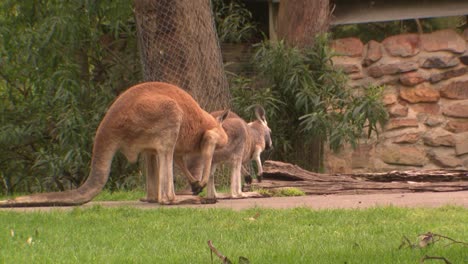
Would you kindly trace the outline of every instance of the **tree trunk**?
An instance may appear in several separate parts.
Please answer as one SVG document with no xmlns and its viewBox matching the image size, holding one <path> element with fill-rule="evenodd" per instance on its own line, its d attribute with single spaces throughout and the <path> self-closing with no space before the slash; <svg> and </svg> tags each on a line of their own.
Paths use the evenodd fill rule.
<svg viewBox="0 0 468 264">
<path fill-rule="evenodd" d="M 312 45 L 316 34 L 326 32 L 328 28 L 330 15 L 329 0 L 290 0 L 286 1 L 281 1 L 279 7 L 277 29 L 278 38 L 284 40 L 289 45 L 302 48 Z"/>
<path fill-rule="evenodd" d="M 312 46 L 316 35 L 327 31 L 329 25 L 330 13 L 329 0 L 290 0 L 286 1 L 281 1 L 279 6 L 277 26 L 277 31 L 278 39 L 284 40 L 287 45 L 297 47 L 301 49 Z M 297 152 L 296 155 L 308 169 L 318 171 L 323 168 L 323 159 L 324 155 L 323 148 L 324 142 L 319 139 L 313 139 L 305 147 L 303 142 L 296 142 L 302 146 L 296 149 L 306 150 L 308 152 Z"/>
<path fill-rule="evenodd" d="M 213 17 L 209 0 L 134 0 L 135 12 L 140 49 L 143 65 L 144 77 L 145 81 L 161 81 L 171 83 L 180 87 L 189 92 L 202 107 L 208 111 L 218 110 L 228 107 L 230 97 L 227 80 L 223 68 L 221 53 L 215 30 Z"/>
</svg>

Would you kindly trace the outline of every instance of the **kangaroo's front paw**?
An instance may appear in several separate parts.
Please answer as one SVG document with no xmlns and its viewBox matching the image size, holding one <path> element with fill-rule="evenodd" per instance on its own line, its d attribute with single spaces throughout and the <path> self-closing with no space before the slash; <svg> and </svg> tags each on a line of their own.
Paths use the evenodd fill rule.
<svg viewBox="0 0 468 264">
<path fill-rule="evenodd" d="M 261 175 L 258 175 L 257 178 L 258 182 L 262 182 L 263 178 L 263 177 L 262 173 Z"/>
<path fill-rule="evenodd" d="M 252 182 L 252 177 L 250 175 L 246 175 L 248 176 L 245 176 L 245 183 L 247 184 L 251 184 Z"/>
<path fill-rule="evenodd" d="M 191 183 L 192 194 L 197 195 L 202 192 L 203 188 L 200 183 L 201 182 L 197 181 L 193 183 Z"/>
<path fill-rule="evenodd" d="M 217 202 L 217 198 L 202 198 L 201 201 L 202 204 L 215 204 Z"/>
<path fill-rule="evenodd" d="M 140 198 L 139 201 L 141 202 L 154 203 L 158 203 L 158 201 L 159 200 L 150 198 L 144 197 L 142 198 Z"/>
</svg>

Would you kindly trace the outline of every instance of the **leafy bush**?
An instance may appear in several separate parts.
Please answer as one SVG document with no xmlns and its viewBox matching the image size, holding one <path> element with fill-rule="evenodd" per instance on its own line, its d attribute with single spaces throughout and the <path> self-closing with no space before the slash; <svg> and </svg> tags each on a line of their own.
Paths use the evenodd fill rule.
<svg viewBox="0 0 468 264">
<path fill-rule="evenodd" d="M 115 1 L 111 3 L 91 2 L 81 3 L 65 1 L 7 1 L 0 3 L 0 59 L 0 112 L 0 146 L 2 150 L 0 154 L 0 178 L 2 183 L 0 189 L 3 193 L 63 190 L 79 185 L 88 174 L 94 133 L 107 107 L 120 91 L 137 81 L 140 69 L 131 4 L 126 1 Z M 113 168 L 118 167 L 119 174 L 126 179 L 133 171 L 121 157 L 116 157 Z M 118 179 L 121 183 L 117 183 L 116 175 L 111 175 L 111 186 L 132 185 L 131 180 Z"/>
<path fill-rule="evenodd" d="M 276 147 L 275 155 L 282 160 L 293 160 L 310 169 L 311 161 L 304 157 L 304 152 L 318 151 L 320 159 L 323 154 L 322 146 L 325 141 L 334 150 L 339 150 L 346 142 L 355 146 L 361 137 L 365 129 L 368 136 L 378 131 L 378 124 L 382 125 L 387 119 L 387 113 L 380 99 L 382 88 L 377 86 L 363 87 L 359 93 L 347 86 L 347 75 L 334 68 L 331 58 L 335 55 L 329 48 L 327 35 L 319 35 L 313 47 L 303 50 L 289 47 L 282 42 L 264 42 L 260 44 L 253 60 L 259 75 L 255 80 L 238 78 L 233 84 L 234 88 L 234 108 L 242 114 L 256 103 L 264 105 L 268 113 L 269 125 L 272 129 Z M 307 148 L 314 145 L 314 149 Z"/>
<path fill-rule="evenodd" d="M 252 14 L 241 1 L 235 0 L 226 1 L 220 0 L 213 0 L 212 5 L 218 37 L 220 42 L 229 43 L 237 43 L 249 41 L 257 31 L 256 25 L 252 21 Z"/>
</svg>

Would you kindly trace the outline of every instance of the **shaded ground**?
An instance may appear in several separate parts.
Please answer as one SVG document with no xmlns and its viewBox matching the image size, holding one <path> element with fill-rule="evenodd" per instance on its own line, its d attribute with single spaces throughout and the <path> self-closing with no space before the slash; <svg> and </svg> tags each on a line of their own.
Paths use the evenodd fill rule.
<svg viewBox="0 0 468 264">
<path fill-rule="evenodd" d="M 128 206 L 146 209 L 165 207 L 217 208 L 227 208 L 235 210 L 239 210 L 258 207 L 279 209 L 283 208 L 304 207 L 315 209 L 327 209 L 346 208 L 353 209 L 380 206 L 415 207 L 438 207 L 448 205 L 454 205 L 468 208 L 468 171 L 452 170 L 430 170 L 396 171 L 383 173 L 355 174 L 320 174 L 307 171 L 295 165 L 276 161 L 266 161 L 264 167 L 264 181 L 252 184 L 257 188 L 272 189 L 291 187 L 298 188 L 305 192 L 308 196 L 234 199 L 221 199 L 215 204 L 201 204 L 200 197 L 188 195 L 177 195 L 177 201 L 181 204 L 166 206 L 135 201 L 107 202 L 93 202 L 83 205 L 84 208 L 99 205 L 109 207 Z M 0 209 L 5 210 L 32 211 L 52 209 L 45 207 L 33 208 Z M 69 209 L 73 207 L 53 207 L 63 209 Z"/>
<path fill-rule="evenodd" d="M 80 206 L 85 208 L 97 205 L 108 207 L 128 206 L 145 209 L 151 209 L 165 207 L 173 208 L 177 207 L 198 208 L 226 208 L 236 210 L 240 210 L 252 208 L 272 208 L 279 209 L 299 207 L 305 207 L 315 209 L 328 209 L 347 208 L 351 209 L 366 208 L 378 206 L 419 207 L 438 207 L 448 205 L 452 205 L 461 206 L 468 209 L 468 191 L 461 191 L 457 192 L 441 192 L 405 193 L 350 195 L 314 195 L 295 197 L 281 197 L 259 198 L 237 199 L 224 199 L 220 200 L 215 204 L 185 204 L 166 206 L 162 206 L 158 204 L 150 204 L 137 201 L 109 202 L 93 202 Z M 68 210 L 73 207 L 59 207 L 49 208 L 40 207 L 36 208 L 13 208 L 15 209 L 3 208 L 1 210 L 32 211 L 58 209 Z M 179 200 L 193 200 L 193 196 L 183 195 L 178 197 Z"/>
</svg>

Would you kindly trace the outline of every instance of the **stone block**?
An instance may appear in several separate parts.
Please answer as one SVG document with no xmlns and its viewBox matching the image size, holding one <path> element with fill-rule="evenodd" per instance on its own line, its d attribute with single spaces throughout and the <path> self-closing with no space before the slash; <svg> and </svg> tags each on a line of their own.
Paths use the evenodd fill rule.
<svg viewBox="0 0 468 264">
<path fill-rule="evenodd" d="M 393 62 L 387 62 L 376 64 L 373 65 L 367 68 L 367 72 L 371 77 L 375 78 L 379 78 L 385 75 L 390 75 L 400 73 L 408 72 L 417 70 L 419 67 L 418 63 L 410 61 L 395 61 Z"/>
<path fill-rule="evenodd" d="M 432 150 L 428 152 L 428 155 L 433 162 L 437 165 L 443 168 L 453 168 L 457 167 L 462 166 L 462 164 L 461 160 L 451 155 L 439 153 L 436 151 Z"/>
<path fill-rule="evenodd" d="M 454 103 L 448 104 L 443 106 L 443 110 L 442 111 L 444 115 L 452 117 L 463 118 L 468 118 L 468 100 L 462 100 Z"/>
<path fill-rule="evenodd" d="M 331 47 L 337 54 L 341 56 L 360 57 L 362 56 L 364 46 L 360 39 L 352 37 L 350 38 L 345 38 L 333 40 L 331 43 Z"/>
<path fill-rule="evenodd" d="M 408 107 L 400 104 L 394 104 L 388 108 L 388 111 L 391 117 L 406 117 L 408 114 Z"/>
<path fill-rule="evenodd" d="M 366 48 L 366 54 L 363 60 L 363 64 L 364 66 L 368 66 L 378 61 L 382 58 L 382 46 L 379 42 L 372 40 L 367 43 Z"/>
<path fill-rule="evenodd" d="M 468 99 L 468 80 L 463 80 L 459 81 L 455 81 L 448 84 L 441 88 L 440 93 L 441 96 L 445 98 L 454 99 Z"/>
<path fill-rule="evenodd" d="M 369 144 L 359 144 L 354 150 L 352 154 L 352 168 L 368 168 L 371 161 L 370 160 L 372 156 L 373 148 L 373 146 Z"/>
<path fill-rule="evenodd" d="M 453 134 L 447 131 L 440 128 L 438 129 L 434 129 L 429 131 L 423 136 L 423 140 L 424 144 L 430 146 L 434 147 L 443 146 L 451 147 L 455 146 L 455 140 Z"/>
<path fill-rule="evenodd" d="M 401 34 L 403 35 L 392 36 L 385 38 L 382 44 L 385 48 L 389 54 L 393 56 L 408 57 L 414 56 L 420 52 L 420 39 L 418 34 Z"/>
<path fill-rule="evenodd" d="M 440 113 L 440 108 L 439 104 L 435 103 L 419 103 L 415 104 L 411 104 L 410 107 L 414 112 L 419 113 L 423 113 L 432 115 L 436 115 Z"/>
<path fill-rule="evenodd" d="M 425 151 L 421 148 L 412 146 L 390 145 L 382 148 L 380 152 L 380 156 L 383 161 L 388 164 L 400 165 L 413 166 L 417 166 L 421 167 L 427 164 L 428 160 Z"/>
<path fill-rule="evenodd" d="M 395 104 L 397 101 L 397 95 L 392 93 L 391 95 L 390 93 L 388 94 L 383 95 L 382 101 L 384 105 L 388 106 L 389 105 Z"/>
<path fill-rule="evenodd" d="M 437 51 L 449 51 L 457 53 L 463 53 L 466 49 L 466 45 L 465 40 L 452 29 L 445 29 L 426 34 L 422 34 L 420 38 L 421 48 L 426 51 L 432 52 Z"/>
<path fill-rule="evenodd" d="M 439 69 L 448 68 L 456 66 L 460 63 L 458 57 L 451 55 L 435 55 L 425 58 L 421 58 L 420 62 L 419 62 L 421 67 L 430 69 L 434 68 Z"/>
<path fill-rule="evenodd" d="M 403 85 L 408 86 L 414 86 L 418 84 L 422 83 L 428 79 L 428 74 L 426 74 L 421 71 L 410 71 L 412 72 L 407 72 L 400 75 L 400 81 Z"/>
<path fill-rule="evenodd" d="M 428 86 L 424 84 L 421 84 L 413 88 L 411 88 L 401 87 L 400 92 L 400 97 L 406 101 L 411 103 L 428 102 L 436 102 L 439 100 L 440 96 L 439 92 L 437 90 L 433 89 Z"/>
<path fill-rule="evenodd" d="M 341 69 L 344 73 L 348 74 L 353 73 L 360 72 L 361 69 L 360 60 L 355 58 L 344 56 L 336 56 L 332 58 L 333 65 L 335 69 Z"/>
<path fill-rule="evenodd" d="M 468 132 L 468 120 L 452 120 L 448 121 L 445 127 L 445 129 L 453 133 L 457 133 Z"/>
<path fill-rule="evenodd" d="M 386 125 L 385 128 L 387 130 L 391 130 L 404 128 L 415 127 L 419 127 L 418 120 L 414 118 L 399 118 L 397 119 L 390 119 Z"/>
<path fill-rule="evenodd" d="M 459 57 L 460 62 L 465 65 L 468 65 L 468 51 L 466 52 Z"/>
<path fill-rule="evenodd" d="M 435 83 L 440 81 L 445 80 L 456 77 L 461 76 L 462 76 L 467 73 L 468 73 L 468 67 L 461 67 L 459 68 L 451 69 L 437 73 L 433 74 L 429 77 L 429 81 L 432 83 Z"/>
<path fill-rule="evenodd" d="M 468 153 L 468 132 L 464 132 L 464 133 L 455 134 L 455 151 L 457 155 L 462 155 Z"/>
<path fill-rule="evenodd" d="M 430 127 L 434 127 L 439 125 L 443 123 L 446 120 L 441 116 L 436 116 L 435 114 L 431 113 L 430 114 L 430 115 L 425 118 L 424 124 Z"/>
<path fill-rule="evenodd" d="M 413 144 L 419 141 L 420 137 L 420 133 L 418 132 L 414 132 L 416 133 L 406 133 L 396 137 L 393 139 L 393 143 L 400 144 Z"/>
</svg>

